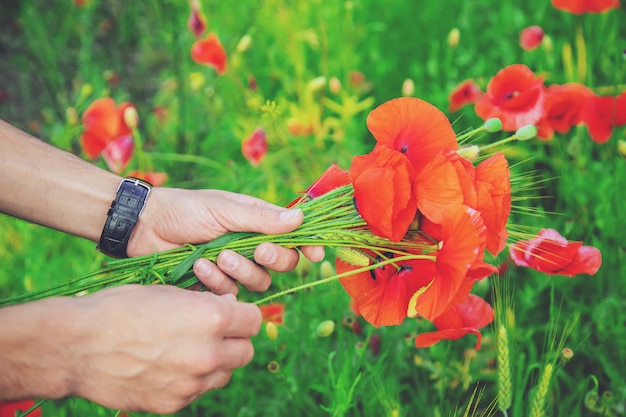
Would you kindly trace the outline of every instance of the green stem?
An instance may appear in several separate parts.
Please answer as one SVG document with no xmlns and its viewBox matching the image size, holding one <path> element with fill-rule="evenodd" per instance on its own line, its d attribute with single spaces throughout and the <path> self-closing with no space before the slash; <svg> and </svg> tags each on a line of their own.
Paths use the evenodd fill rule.
<svg viewBox="0 0 626 417">
<path fill-rule="evenodd" d="M 333 282 L 343 278 L 372 270 L 392 263 L 418 259 L 423 259 L 436 261 L 436 257 L 428 255 L 416 255 L 413 254 L 389 259 L 364 267 L 352 270 L 326 278 L 287 289 L 276 293 L 261 299 L 254 302 L 257 305 L 263 304 L 285 295 L 316 287 L 325 284 Z"/>
</svg>

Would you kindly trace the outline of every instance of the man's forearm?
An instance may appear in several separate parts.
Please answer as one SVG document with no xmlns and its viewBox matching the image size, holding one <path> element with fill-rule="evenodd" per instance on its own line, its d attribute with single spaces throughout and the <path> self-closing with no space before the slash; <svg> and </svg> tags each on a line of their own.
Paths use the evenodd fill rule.
<svg viewBox="0 0 626 417">
<path fill-rule="evenodd" d="M 100 169 L 72 154 L 53 147 L 0 120 L 0 211 L 10 215 L 95 241 L 98 241 L 107 216 L 107 212 L 121 178 L 110 172 Z"/>
</svg>

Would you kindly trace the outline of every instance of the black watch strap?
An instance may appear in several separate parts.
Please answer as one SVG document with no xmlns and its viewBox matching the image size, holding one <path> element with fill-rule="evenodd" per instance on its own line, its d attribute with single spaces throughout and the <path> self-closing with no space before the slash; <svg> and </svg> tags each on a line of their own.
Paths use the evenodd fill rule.
<svg viewBox="0 0 626 417">
<path fill-rule="evenodd" d="M 115 199 L 112 203 L 111 207 L 108 212 L 108 216 L 104 227 L 101 236 L 97 249 L 110 256 L 117 258 L 126 258 L 128 241 L 142 211 L 148 196 L 152 187 L 150 183 L 134 177 L 127 177 L 122 180 L 118 187 Z"/>
</svg>

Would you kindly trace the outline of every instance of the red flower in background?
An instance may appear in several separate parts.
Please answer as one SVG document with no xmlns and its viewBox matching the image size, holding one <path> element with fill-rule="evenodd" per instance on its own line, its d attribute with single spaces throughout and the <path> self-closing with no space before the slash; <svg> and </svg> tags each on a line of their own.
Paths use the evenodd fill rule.
<svg viewBox="0 0 626 417">
<path fill-rule="evenodd" d="M 524 29 L 520 32 L 520 46 L 526 51 L 532 51 L 540 46 L 544 37 L 544 33 L 543 29 L 539 26 L 531 26 Z"/>
<path fill-rule="evenodd" d="M 456 340 L 468 334 L 474 334 L 478 337 L 475 349 L 479 350 L 481 345 L 482 337 L 479 329 L 491 323 L 494 319 L 494 312 L 492 307 L 485 301 L 479 297 L 473 294 L 469 294 L 462 302 L 451 307 L 432 321 L 438 331 L 418 334 L 415 340 L 416 347 L 419 348 L 431 346 L 442 340 Z"/>
<path fill-rule="evenodd" d="M 581 110 L 581 117 L 582 121 L 587 127 L 588 133 L 595 142 L 600 143 L 605 143 L 610 139 L 614 127 L 619 127 L 626 124 L 626 92 L 625 92 L 616 97 L 612 96 L 601 96 L 593 95 L 586 100 L 585 104 Z"/>
<path fill-rule="evenodd" d="M 193 60 L 197 63 L 210 66 L 216 69 L 217 73 L 221 75 L 221 74 L 225 73 L 227 66 L 227 55 L 219 39 L 215 33 L 209 33 L 206 38 L 196 41 L 192 46 L 190 54 Z"/>
<path fill-rule="evenodd" d="M 406 155 L 418 172 L 432 160 L 435 155 L 446 149 L 458 149 L 456 135 L 448 119 L 441 111 L 431 104 L 416 98 L 397 98 L 386 102 L 371 111 L 367 118 L 366 125 L 378 143 Z"/>
<path fill-rule="evenodd" d="M 135 146 L 131 130 L 124 117 L 125 112 L 130 108 L 134 110 L 132 103 L 124 102 L 117 106 L 112 98 L 96 99 L 84 112 L 82 119 L 84 129 L 81 138 L 81 147 L 89 158 L 94 159 L 101 155 L 112 172 L 119 174 L 126 168 L 132 157 Z M 135 113 L 134 124 L 139 123 Z"/>
<path fill-rule="evenodd" d="M 417 208 L 417 201 L 413 189 L 415 174 L 411 161 L 403 154 L 387 147 L 378 145 L 369 154 L 354 157 L 350 170 L 350 176 L 353 184 L 355 204 L 359 213 L 367 223 L 374 234 L 396 241 L 402 240 L 416 214 Z"/>
<path fill-rule="evenodd" d="M 459 84 L 450 94 L 448 98 L 449 104 L 449 112 L 455 112 L 465 105 L 474 104 L 483 93 L 480 87 L 472 79 L 468 79 Z"/>
<path fill-rule="evenodd" d="M 24 412 L 36 404 L 34 400 L 23 400 L 21 401 L 10 401 L 0 402 L 0 417 L 14 417 L 17 412 Z M 29 414 L 30 417 L 41 417 L 42 413 L 41 408 L 37 408 L 30 413 Z"/>
<path fill-rule="evenodd" d="M 161 186 L 167 181 L 168 177 L 167 173 L 155 172 L 142 172 L 137 170 L 132 172 L 127 175 L 129 176 L 145 180 L 154 186 Z"/>
<path fill-rule="evenodd" d="M 536 76 L 527 66 L 520 64 L 514 64 L 501 70 L 489 81 L 486 93 L 476 102 L 475 109 L 476 114 L 484 120 L 495 117 L 501 118 L 504 131 L 514 131 L 525 125 L 537 123 L 543 115 L 544 108 L 545 88 L 543 84 L 543 78 Z"/>
<path fill-rule="evenodd" d="M 267 136 L 265 130 L 261 128 L 258 128 L 245 140 L 242 143 L 241 151 L 244 156 L 253 166 L 257 166 L 261 163 L 268 151 L 268 145 Z"/>
<path fill-rule="evenodd" d="M 279 325 L 283 324 L 284 319 L 285 307 L 284 303 L 278 302 L 273 303 L 265 304 L 259 306 L 262 316 L 264 322 L 270 322 Z"/>
<path fill-rule="evenodd" d="M 206 29 L 206 20 L 203 15 L 200 9 L 200 5 L 198 1 L 193 1 L 191 5 L 191 12 L 190 16 L 188 20 L 188 26 L 190 30 L 196 38 L 200 38 Z"/>
<path fill-rule="evenodd" d="M 594 95 L 592 90 L 582 84 L 576 83 L 568 83 L 561 85 L 554 84 L 548 87 L 546 91 L 546 95 L 544 115 L 537 124 L 538 130 L 537 136 L 542 139 L 551 139 L 556 131 L 561 134 L 567 133 L 574 126 L 581 122 L 581 111 L 586 104 L 588 99 Z"/>
<path fill-rule="evenodd" d="M 333 164 L 305 191 L 299 193 L 304 194 L 293 201 L 287 206 L 289 208 L 301 202 L 316 198 L 326 193 L 342 186 L 350 184 L 350 174 L 335 164 Z"/>
<path fill-rule="evenodd" d="M 578 274 L 587 274 L 592 275 L 597 272 L 602 262 L 601 253 L 597 248 L 589 246 L 583 246 L 581 242 L 570 242 L 553 229 L 542 229 L 534 239 L 519 241 L 509 247 L 513 262 L 518 266 L 526 267 L 552 275 L 560 275 L 572 277 Z"/>
<path fill-rule="evenodd" d="M 597 13 L 602 13 L 612 9 L 620 8 L 620 0 L 552 0 L 552 5 L 557 9 L 574 14 Z"/>
</svg>

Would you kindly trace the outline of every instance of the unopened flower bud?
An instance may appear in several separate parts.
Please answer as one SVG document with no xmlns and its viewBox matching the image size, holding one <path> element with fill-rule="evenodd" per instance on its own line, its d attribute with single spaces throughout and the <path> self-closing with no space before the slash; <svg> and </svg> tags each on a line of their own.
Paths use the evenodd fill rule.
<svg viewBox="0 0 626 417">
<path fill-rule="evenodd" d="M 622 157 L 626 157 L 626 140 L 619 140 L 617 146 L 618 152 Z"/>
<path fill-rule="evenodd" d="M 573 358 L 574 354 L 573 350 L 571 348 L 567 347 L 566 347 L 562 349 L 561 354 L 561 361 L 563 365 Z"/>
<path fill-rule="evenodd" d="M 335 270 L 333 266 L 330 261 L 326 260 L 324 261 L 323 261 L 320 267 L 320 271 L 322 279 L 328 278 L 334 275 L 335 275 Z"/>
<path fill-rule="evenodd" d="M 402 96 L 406 97 L 410 97 L 414 95 L 415 88 L 413 80 L 409 78 L 408 78 L 404 80 L 402 87 Z"/>
<path fill-rule="evenodd" d="M 330 336 L 333 332 L 335 327 L 335 322 L 331 320 L 326 320 L 319 323 L 316 329 L 315 334 L 316 337 L 326 337 Z"/>
<path fill-rule="evenodd" d="M 276 340 L 278 336 L 278 328 L 276 324 L 272 322 L 267 322 L 265 328 L 266 334 L 270 340 Z"/>
<path fill-rule="evenodd" d="M 123 115 L 124 121 L 128 127 L 132 130 L 137 129 L 139 122 L 139 117 L 136 108 L 133 106 L 128 106 L 124 111 Z"/>
<path fill-rule="evenodd" d="M 310 92 L 315 92 L 320 90 L 325 86 L 327 81 L 326 77 L 322 76 L 315 78 L 308 83 L 307 88 Z"/>
<path fill-rule="evenodd" d="M 460 31 L 459 29 L 455 27 L 449 33 L 447 37 L 447 42 L 450 48 L 455 48 L 458 46 L 460 39 Z"/>
<path fill-rule="evenodd" d="M 497 118 L 491 118 L 486 121 L 485 120 L 484 126 L 485 130 L 490 133 L 494 133 L 499 132 L 502 128 L 502 122 L 499 118 L 495 117 Z"/>
<path fill-rule="evenodd" d="M 477 158 L 480 153 L 480 147 L 475 145 L 470 145 L 472 146 L 466 146 L 462 147 L 457 150 L 457 154 L 465 159 L 469 161 L 473 161 Z"/>
<path fill-rule="evenodd" d="M 518 129 L 515 134 L 517 140 L 524 141 L 534 138 L 537 134 L 538 130 L 536 126 L 532 125 L 525 125 Z"/>
<path fill-rule="evenodd" d="M 241 38 L 236 47 L 236 51 L 239 53 L 242 53 L 246 51 L 249 47 L 251 43 L 252 39 L 250 35 L 246 34 Z"/>
<path fill-rule="evenodd" d="M 554 50 L 553 42 L 550 36 L 545 34 L 542 40 L 542 47 L 548 54 L 552 54 Z"/>
<path fill-rule="evenodd" d="M 69 126 L 76 126 L 78 123 L 78 117 L 76 109 L 74 107 L 70 107 L 66 109 L 66 116 L 67 122 Z"/>
<path fill-rule="evenodd" d="M 329 87 L 330 91 L 334 94 L 336 94 L 340 93 L 341 89 L 341 83 L 337 77 L 331 77 L 329 81 Z"/>
<path fill-rule="evenodd" d="M 93 86 L 90 84 L 83 84 L 81 88 L 80 95 L 81 98 L 85 98 L 89 96 L 93 93 Z"/>
</svg>

